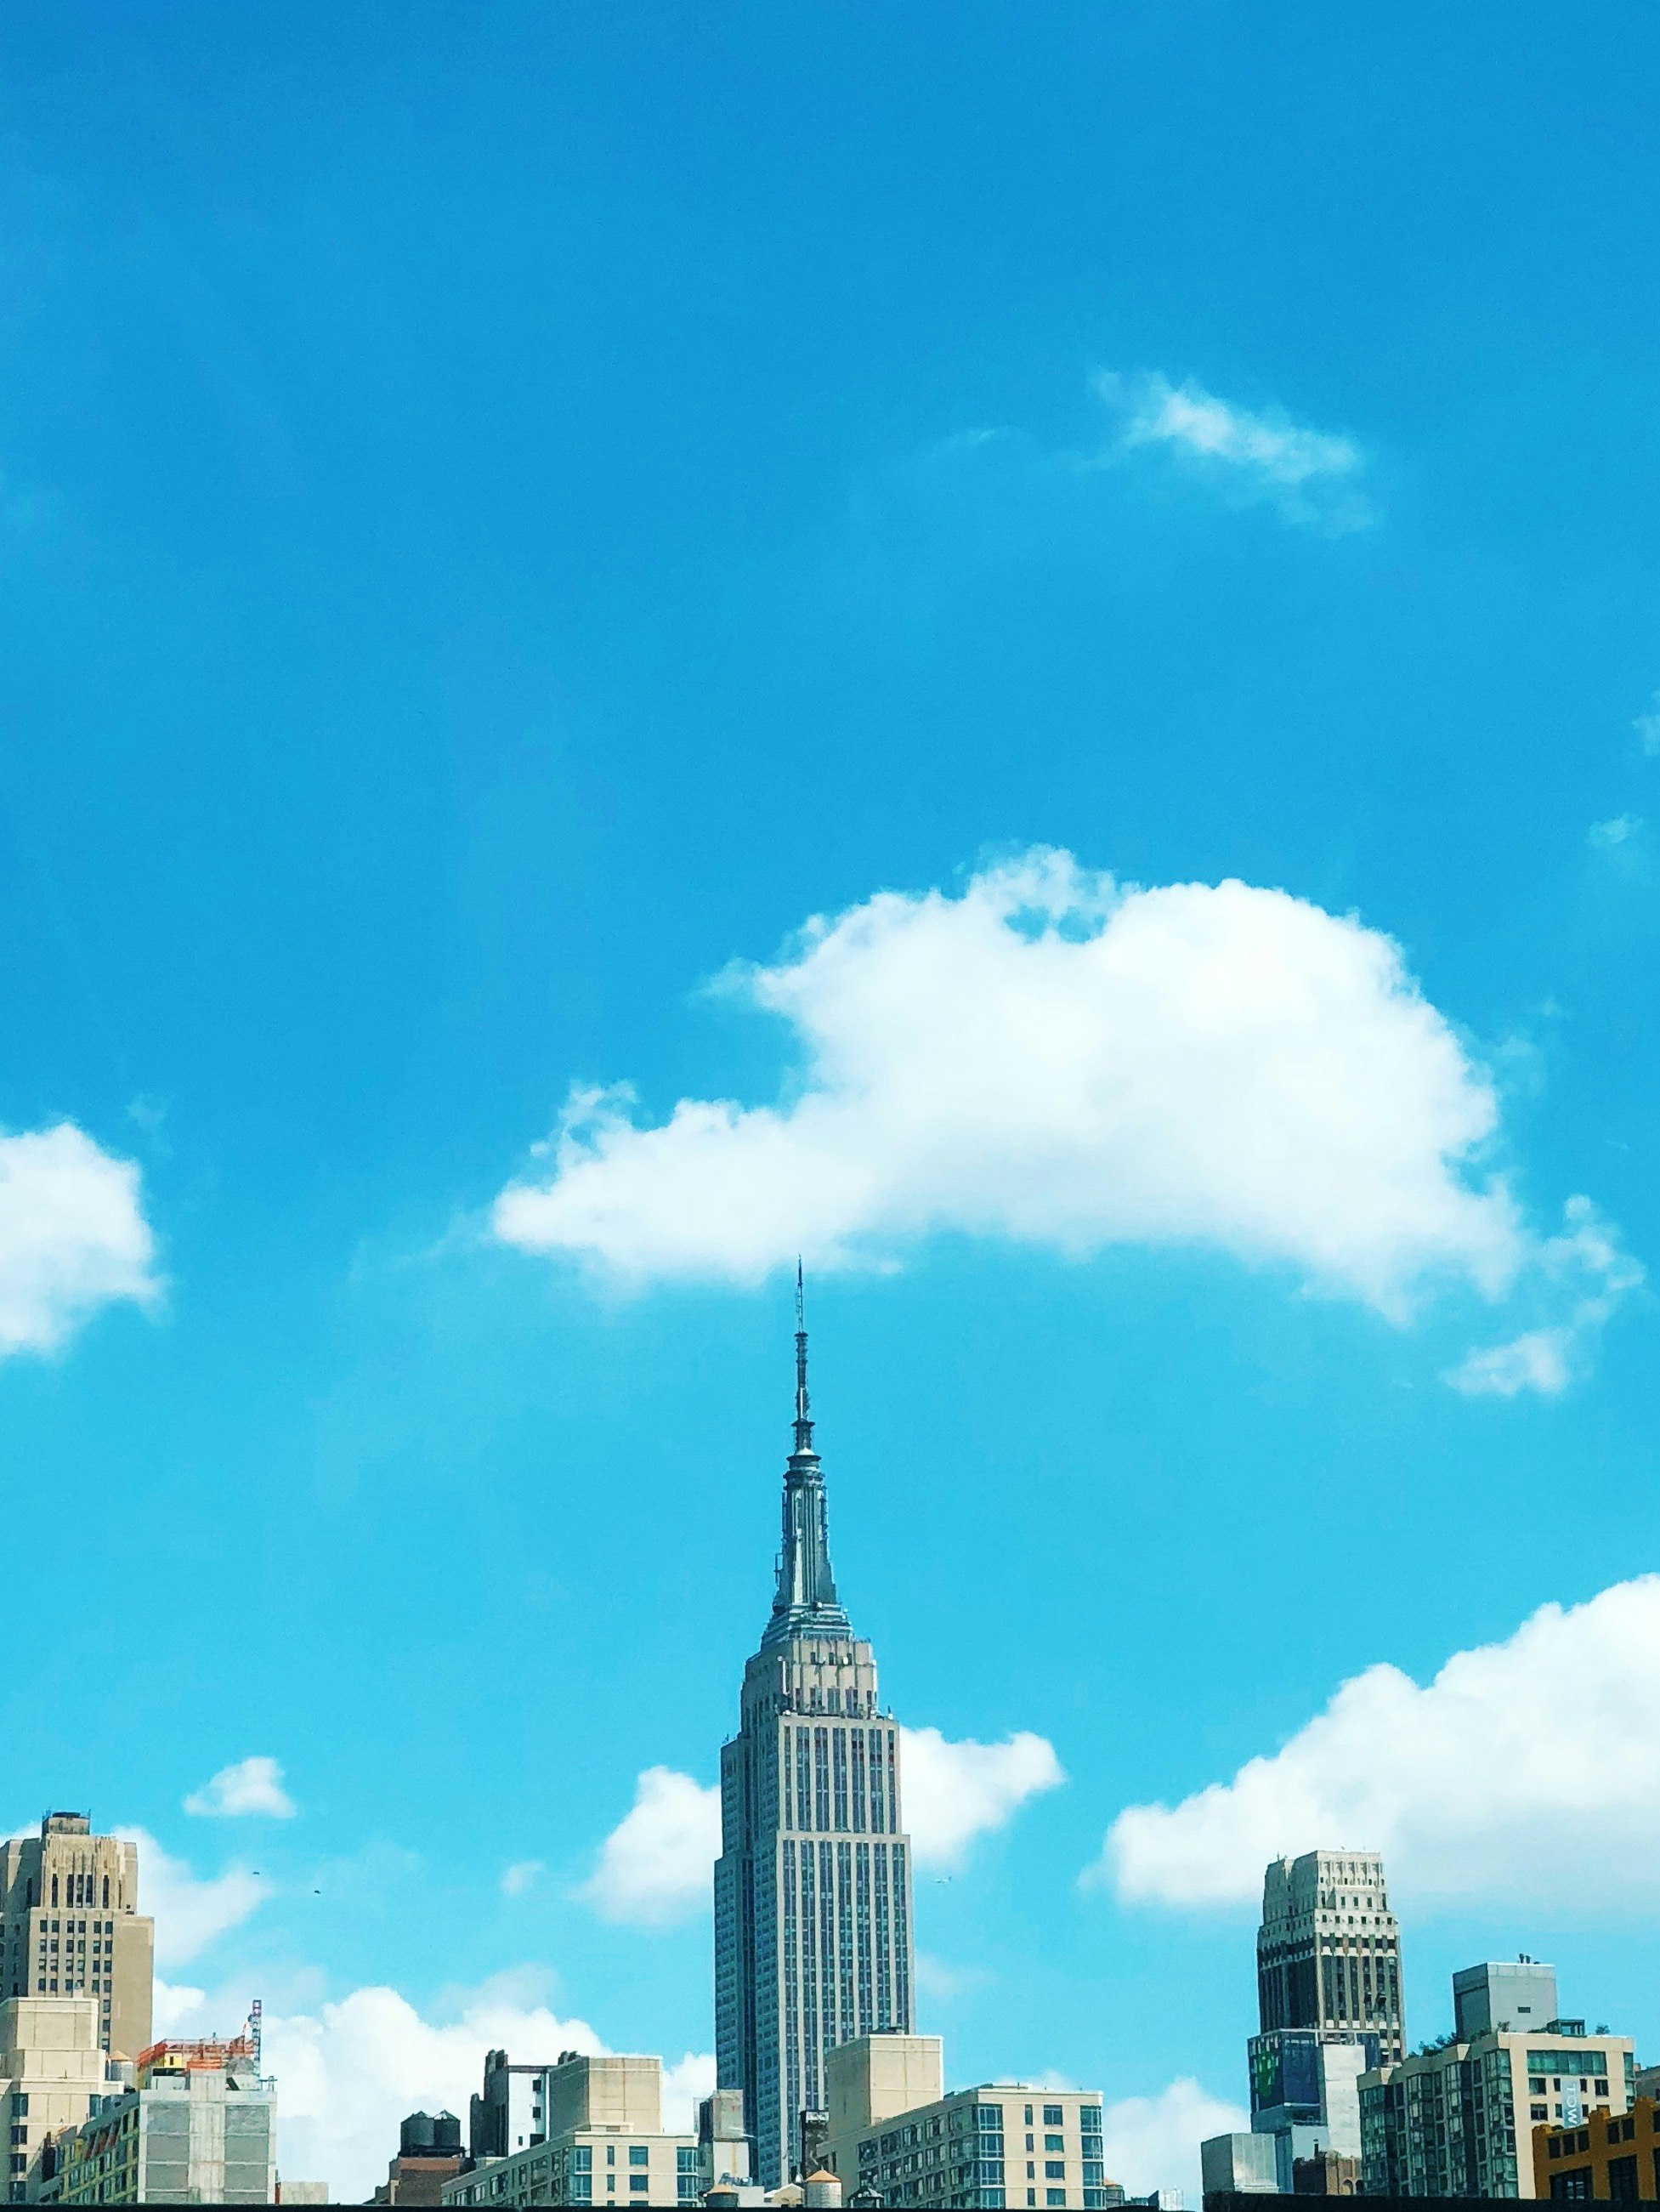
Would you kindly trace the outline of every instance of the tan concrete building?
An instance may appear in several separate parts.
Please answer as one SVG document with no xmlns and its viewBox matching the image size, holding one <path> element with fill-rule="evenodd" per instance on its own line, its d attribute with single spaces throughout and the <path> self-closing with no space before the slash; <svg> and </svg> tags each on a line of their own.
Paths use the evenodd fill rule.
<svg viewBox="0 0 1660 2212">
<path fill-rule="evenodd" d="M 830 2051 L 826 2062 L 829 2129 L 820 2152 L 822 2164 L 839 2179 L 848 2199 L 861 2188 L 875 2188 L 889 2203 L 922 2207 L 1102 2208 L 1118 2194 L 1104 2175 L 1102 2139 L 1103 2110 L 1100 2094 L 1010 2082 L 989 2083 L 948 2093 L 943 2087 L 943 2044 L 939 2037 L 881 2034 L 857 2038 Z"/>
<path fill-rule="evenodd" d="M 711 2190 L 737 2191 L 739 2203 L 763 2195 L 754 2180 L 752 2144 L 745 2130 L 741 2090 L 717 2089 L 708 2097 L 700 2100 L 697 2108 L 697 2187 L 705 2198 Z"/>
<path fill-rule="evenodd" d="M 661 2126 L 661 2061 L 654 2056 L 571 2056 L 543 2074 L 546 2136 L 503 2158 L 488 2160 L 442 2188 L 445 2206 L 514 2207 L 561 2204 L 660 2207 L 696 2202 L 699 2187 L 696 2139 L 667 2132 Z"/>
<path fill-rule="evenodd" d="M 92 1996 L 9 1997 L 0 2004 L 0 2106 L 9 2134 L 6 2200 L 23 2203 L 37 2192 L 44 2146 L 61 2130 L 82 2124 L 105 2094 L 119 2094 L 124 2085 L 100 2045 L 100 2008 Z"/>
<path fill-rule="evenodd" d="M 137 1913 L 137 1850 L 133 1843 L 91 1833 L 89 1815 L 59 1812 L 45 1816 L 40 1836 L 10 1839 L 0 1846 L 0 1998 L 88 1996 L 95 2004 L 100 2047 L 113 2056 L 136 2059 L 152 2040 L 153 1921 Z"/>
<path fill-rule="evenodd" d="M 98 2098 L 94 2112 L 53 2139 L 34 2195 L 43 2203 L 69 2205 L 155 2204 L 255 2205 L 276 2202 L 275 2085 L 259 2074 L 250 2037 L 228 2041 L 210 2040 L 157 2045 L 137 2070 L 137 2082 Z"/>
</svg>

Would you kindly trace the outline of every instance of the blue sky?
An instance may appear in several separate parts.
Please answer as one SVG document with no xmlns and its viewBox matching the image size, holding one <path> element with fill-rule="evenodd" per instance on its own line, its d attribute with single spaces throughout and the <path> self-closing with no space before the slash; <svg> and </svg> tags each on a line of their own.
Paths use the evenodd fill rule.
<svg viewBox="0 0 1660 2212">
<path fill-rule="evenodd" d="M 396 2114 L 470 2079 L 485 2039 L 591 2032 L 676 2060 L 709 2048 L 708 1924 L 684 1899 L 706 1787 L 765 1607 L 789 1401 L 788 1262 L 806 1249 L 837 1575 L 901 1718 L 943 1736 L 916 1928 L 952 2080 L 1049 2070 L 1105 2091 L 1127 2180 L 1184 2179 L 1204 2099 L 1240 2101 L 1262 1841 L 1383 1847 L 1405 1921 L 1409 2031 L 1442 2027 L 1452 1967 L 1522 1949 L 1557 1960 L 1567 2005 L 1654 2048 L 1656 1596 L 1653 1126 L 1660 658 L 1651 13 L 1482 7 L 912 7 L 22 5 L 0 33 L 7 297 L 0 327 L 0 923 L 6 959 L 0 1390 L 15 1498 L 9 1618 L 46 1668 L 5 1687 L 12 1818 L 70 1803 L 149 1835 L 177 2017 L 228 2020 L 256 1990 L 288 2029 L 289 2168 L 364 2186 Z M 276 1760 L 291 1813 L 218 1815 L 183 1802 L 246 1758 Z M 1383 1665 L 1415 1681 L 1488 1644 L 1427 1701 L 1387 1676 L 1361 1717 L 1304 1732 L 1345 1682 Z M 651 1768 L 671 1774 L 629 1835 L 599 1858 Z M 1291 1744 L 1284 1760 L 1222 1801 L 1184 1802 Z"/>
</svg>

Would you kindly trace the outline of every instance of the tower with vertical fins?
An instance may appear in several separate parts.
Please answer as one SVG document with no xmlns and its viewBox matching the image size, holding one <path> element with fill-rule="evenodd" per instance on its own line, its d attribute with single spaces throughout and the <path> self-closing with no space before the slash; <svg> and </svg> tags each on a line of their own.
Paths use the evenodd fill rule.
<svg viewBox="0 0 1660 2212">
<path fill-rule="evenodd" d="M 830 1558 L 824 1482 L 810 1409 L 803 1287 L 798 1267 L 795 1419 L 783 1480 L 781 1540 L 771 1613 L 744 1674 L 739 1731 L 721 1752 L 722 1850 L 714 1875 L 717 2082 L 743 2092 L 746 2130 L 755 2140 L 758 2179 L 768 2187 L 788 2179 L 799 2162 L 801 2112 L 823 2109 L 826 2053 L 854 2036 L 885 2030 L 911 2032 L 913 1996 L 911 1849 L 903 1825 L 898 1726 L 880 1705 L 873 1647 L 856 1635 L 837 1596 Z"/>
</svg>

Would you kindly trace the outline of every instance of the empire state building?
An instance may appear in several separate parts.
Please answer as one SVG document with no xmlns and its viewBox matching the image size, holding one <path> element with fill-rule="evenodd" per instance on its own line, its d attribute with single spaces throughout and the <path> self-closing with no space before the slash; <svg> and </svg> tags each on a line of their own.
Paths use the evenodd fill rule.
<svg viewBox="0 0 1660 2212">
<path fill-rule="evenodd" d="M 714 1871 L 716 2047 L 719 2086 L 743 2091 L 745 2128 L 755 2138 L 758 2178 L 768 2187 L 788 2179 L 800 2154 L 800 2113 L 823 2107 L 825 2054 L 856 2035 L 912 2029 L 911 1850 L 902 1821 L 897 1725 L 879 1706 L 875 1658 L 838 1601 L 830 1561 L 824 1486 L 808 1407 L 806 1334 L 798 1274 L 794 1443 L 784 1474 L 781 1542 L 771 1616 L 743 1676 L 739 1731 L 721 1750 L 722 1851 Z"/>
</svg>

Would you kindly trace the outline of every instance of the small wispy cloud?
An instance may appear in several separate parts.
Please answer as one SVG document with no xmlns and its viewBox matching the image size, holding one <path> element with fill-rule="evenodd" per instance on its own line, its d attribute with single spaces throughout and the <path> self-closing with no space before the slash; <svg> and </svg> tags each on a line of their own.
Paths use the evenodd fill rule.
<svg viewBox="0 0 1660 2212">
<path fill-rule="evenodd" d="M 505 1896 L 514 1898 L 527 1893 L 538 1880 L 546 1870 L 544 1862 L 530 1859 L 513 1863 L 504 1870 L 500 1881 L 501 1893 Z"/>
<path fill-rule="evenodd" d="M 915 1962 L 915 1978 L 919 1990 L 934 2002 L 948 2004 L 991 1985 L 994 1978 L 989 1970 L 980 1966 L 952 1964 L 923 1953 L 917 1953 Z"/>
<path fill-rule="evenodd" d="M 284 1819 L 294 1817 L 296 1808 L 285 1787 L 283 1768 L 273 1757 L 255 1754 L 218 1771 L 204 1787 L 184 1799 L 184 1810 L 192 1816 L 218 1818 L 255 1816 Z"/>
<path fill-rule="evenodd" d="M 1466 1395 L 1513 1397 L 1527 1393 L 1559 1396 L 1589 1363 L 1590 1350 L 1622 1297 L 1645 1282 L 1645 1267 L 1620 1248 L 1616 1235 L 1586 1197 L 1569 1200 L 1563 1233 L 1541 1245 L 1535 1271 L 1547 1298 L 1559 1310 L 1564 1296 L 1569 1300 L 1565 1315 L 1528 1329 L 1506 1343 L 1472 1352 L 1444 1378 Z"/>
<path fill-rule="evenodd" d="M 1660 756 L 1660 690 L 1656 690 L 1651 696 L 1645 709 L 1633 720 L 1633 728 L 1643 751 L 1651 757 Z"/>
<path fill-rule="evenodd" d="M 1587 833 L 1587 840 L 1594 849 L 1612 852 L 1629 844 L 1639 836 L 1645 826 L 1642 817 L 1626 813 L 1591 825 Z"/>
<path fill-rule="evenodd" d="M 1367 528 L 1378 520 L 1376 509 L 1359 486 L 1366 461 L 1359 447 L 1348 436 L 1299 425 L 1279 409 L 1253 410 L 1221 398 L 1191 380 L 1175 385 L 1158 370 L 1129 373 L 1102 372 L 1094 378 L 1095 391 L 1116 423 L 1112 459 L 1139 452 L 1160 452 L 1185 471 L 1203 477 L 1233 503 L 1268 505 L 1285 520 L 1335 535 Z"/>
<path fill-rule="evenodd" d="M 114 1833 L 137 1844 L 146 1908 L 155 1921 L 156 1960 L 164 1968 L 186 1963 L 213 1946 L 225 1934 L 241 1924 L 272 1893 L 272 1886 L 259 1872 L 235 1863 L 215 1877 L 199 1877 L 187 1863 L 166 1852 L 145 1830 L 120 1826 Z"/>
</svg>

